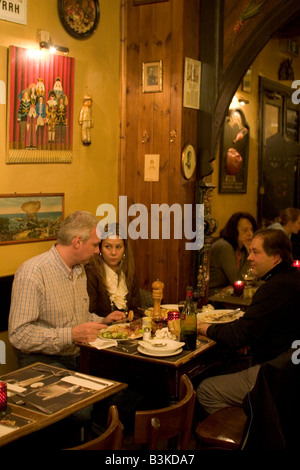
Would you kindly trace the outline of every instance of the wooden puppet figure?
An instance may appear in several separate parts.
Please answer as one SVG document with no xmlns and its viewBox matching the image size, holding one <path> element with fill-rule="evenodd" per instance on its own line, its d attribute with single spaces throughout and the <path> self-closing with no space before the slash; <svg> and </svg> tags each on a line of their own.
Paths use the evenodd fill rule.
<svg viewBox="0 0 300 470">
<path fill-rule="evenodd" d="M 48 127 L 48 142 L 50 143 L 54 143 L 55 141 L 55 130 L 56 116 L 57 102 L 55 93 L 52 89 L 49 93 L 49 98 L 47 102 L 46 112 L 47 118 L 46 116 L 46 120 Z"/>
<path fill-rule="evenodd" d="M 83 99 L 83 104 L 80 113 L 79 119 L 79 123 L 82 127 L 82 141 L 83 145 L 90 145 L 91 143 L 91 129 L 94 125 L 93 121 L 92 108 L 92 100 L 91 96 L 87 95 L 85 95 Z"/>
</svg>

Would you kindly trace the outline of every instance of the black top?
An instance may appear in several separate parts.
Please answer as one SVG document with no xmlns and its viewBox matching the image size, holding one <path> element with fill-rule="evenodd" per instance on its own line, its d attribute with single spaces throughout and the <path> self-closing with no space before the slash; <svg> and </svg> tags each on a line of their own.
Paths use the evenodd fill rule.
<svg viewBox="0 0 300 470">
<path fill-rule="evenodd" d="M 89 296 L 90 304 L 89 311 L 96 314 L 101 317 L 105 317 L 114 310 L 119 310 L 115 307 L 114 309 L 111 305 L 110 298 L 105 286 L 104 286 L 97 270 L 94 266 L 87 264 L 85 267 L 87 278 L 87 289 Z M 141 303 L 139 289 L 137 281 L 136 276 L 134 276 L 132 288 L 129 291 L 126 298 L 128 311 L 133 310 L 136 319 L 137 318 L 142 315 L 138 309 Z"/>
<path fill-rule="evenodd" d="M 246 346 L 250 346 L 251 352 L 255 360 L 260 363 L 274 358 L 291 347 L 293 341 L 300 338 L 300 271 L 284 262 L 281 262 L 265 275 L 263 279 L 266 282 L 259 287 L 254 296 L 251 305 L 247 308 L 243 317 L 231 323 L 220 325 L 216 324 L 208 327 L 207 335 L 214 340 L 232 349 L 238 349 Z"/>
</svg>

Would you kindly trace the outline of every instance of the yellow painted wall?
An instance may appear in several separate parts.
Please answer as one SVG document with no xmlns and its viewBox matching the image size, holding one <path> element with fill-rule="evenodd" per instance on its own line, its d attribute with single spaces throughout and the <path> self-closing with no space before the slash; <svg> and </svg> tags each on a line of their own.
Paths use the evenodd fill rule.
<svg viewBox="0 0 300 470">
<path fill-rule="evenodd" d="M 0 48 L 7 48 L 11 45 L 37 48 L 36 31 L 40 29 L 48 31 L 53 43 L 66 46 L 70 49 L 69 56 L 75 58 L 73 162 L 69 164 L 5 164 L 6 140 L 6 106 L 0 103 L 0 194 L 25 193 L 47 193 L 60 192 L 65 193 L 65 214 L 67 215 L 77 209 L 87 210 L 95 213 L 98 205 L 104 203 L 117 204 L 118 198 L 119 108 L 120 20 L 120 0 L 100 0 L 100 20 L 97 30 L 91 38 L 83 40 L 74 39 L 64 29 L 59 20 L 56 0 L 28 0 L 27 25 L 22 25 L 0 20 Z M 50 248 L 53 242 L 37 242 L 4 246 L 0 246 L 0 276 L 14 273 L 23 261 Z M 92 94 L 94 125 L 92 132 L 92 143 L 90 147 L 84 147 L 81 142 L 81 129 L 78 118 L 86 86 Z M 8 344 L 6 333 L 0 333 L 0 340 L 7 342 L 7 367 L 13 368 L 14 358 Z M 1 62 L 0 79 L 6 81 L 5 68 Z M 6 372 L 6 366 L 0 364 L 0 374 Z"/>
<path fill-rule="evenodd" d="M 285 53 L 281 52 L 281 45 L 279 39 L 272 39 L 268 43 L 256 58 L 252 65 L 252 88 L 251 93 L 246 93 L 239 88 L 236 93 L 250 102 L 242 108 L 250 128 L 250 143 L 249 152 L 248 175 L 247 194 L 219 194 L 218 190 L 219 178 L 219 151 L 214 162 L 214 171 L 211 178 L 211 182 L 216 186 L 212 201 L 212 215 L 218 222 L 218 229 L 215 235 L 218 235 L 220 229 L 222 229 L 231 215 L 235 212 L 240 211 L 248 211 L 257 219 L 258 167 L 258 124 L 259 76 L 264 77 L 273 81 L 278 81 L 278 72 L 281 62 L 287 58 L 292 58 Z M 293 67 L 295 79 L 300 79 L 300 58 L 298 57 L 293 59 Z M 291 87 L 292 81 L 280 81 L 280 84 Z"/>
</svg>

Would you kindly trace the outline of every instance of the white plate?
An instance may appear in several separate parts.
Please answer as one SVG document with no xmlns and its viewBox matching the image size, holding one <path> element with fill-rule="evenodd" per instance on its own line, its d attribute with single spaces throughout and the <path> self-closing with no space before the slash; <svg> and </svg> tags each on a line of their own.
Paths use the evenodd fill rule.
<svg viewBox="0 0 300 470">
<path fill-rule="evenodd" d="M 140 334 L 136 334 L 136 336 L 133 331 L 131 332 L 127 338 L 106 338 L 102 336 L 102 332 L 100 329 L 100 332 L 98 336 L 103 340 L 110 340 L 108 341 L 114 340 L 119 342 L 120 341 L 126 341 L 135 340 L 140 338 L 144 335 Z M 112 331 L 117 327 L 124 327 L 129 324 L 123 323 L 125 324 L 121 323 L 123 324 L 111 325 L 106 328 L 105 327 L 105 331 Z"/>
<path fill-rule="evenodd" d="M 146 342 L 142 340 L 137 343 L 144 349 L 150 352 L 155 352 L 153 353 L 161 352 L 165 352 L 170 353 L 175 351 L 182 347 L 186 343 L 171 340 L 163 338 L 154 338 Z M 166 343 L 166 345 L 164 346 L 155 346 L 156 343 Z"/>
<path fill-rule="evenodd" d="M 245 313 L 242 311 L 237 312 L 239 313 L 234 314 L 234 309 L 217 309 L 219 310 L 214 310 L 201 312 L 197 314 L 197 318 L 198 322 L 205 323 L 211 323 L 215 324 L 215 323 L 219 324 L 224 323 L 228 323 L 234 321 L 242 316 Z M 229 312 L 232 312 L 232 316 L 225 317 L 224 319 L 218 320 L 218 318 L 226 314 L 226 315 L 231 313 Z"/>
<path fill-rule="evenodd" d="M 161 352 L 155 353 L 151 351 L 147 350 L 140 346 L 138 346 L 137 349 L 140 353 L 150 356 L 155 357 L 165 357 L 174 356 L 181 353 L 182 352 L 182 348 L 175 350 L 177 351 L 169 352 Z"/>
</svg>

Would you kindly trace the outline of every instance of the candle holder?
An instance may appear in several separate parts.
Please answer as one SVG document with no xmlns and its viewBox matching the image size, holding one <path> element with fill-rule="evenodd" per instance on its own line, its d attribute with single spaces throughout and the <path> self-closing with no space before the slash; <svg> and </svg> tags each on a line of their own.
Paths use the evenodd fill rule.
<svg viewBox="0 0 300 470">
<path fill-rule="evenodd" d="M 297 268 L 299 271 L 300 269 L 300 261 L 299 260 L 295 260 L 293 263 L 293 266 Z"/>
<path fill-rule="evenodd" d="M 3 411 L 5 411 L 7 407 L 7 384 L 4 382 L 0 382 L 0 412 Z"/>
<path fill-rule="evenodd" d="M 234 295 L 239 297 L 243 295 L 244 287 L 244 282 L 240 280 L 234 282 Z"/>
</svg>

